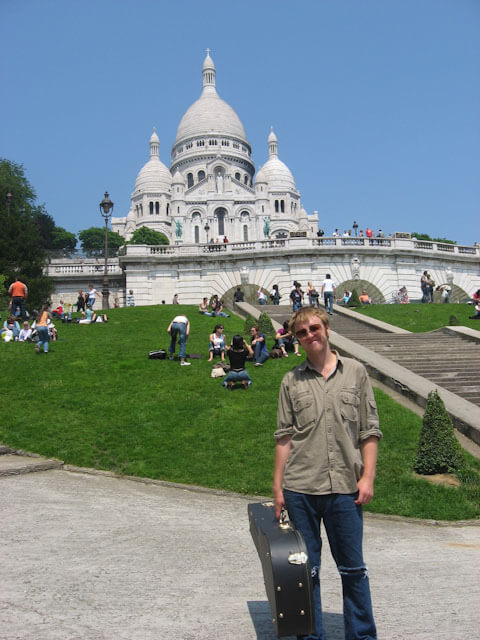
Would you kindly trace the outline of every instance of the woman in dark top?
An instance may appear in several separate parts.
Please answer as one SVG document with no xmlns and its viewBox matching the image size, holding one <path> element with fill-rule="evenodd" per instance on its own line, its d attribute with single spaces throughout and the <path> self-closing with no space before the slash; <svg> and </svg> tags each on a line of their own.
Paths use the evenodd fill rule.
<svg viewBox="0 0 480 640">
<path fill-rule="evenodd" d="M 235 335 L 230 346 L 227 346 L 227 352 L 231 369 L 223 381 L 223 386 L 232 390 L 236 382 L 241 382 L 244 388 L 247 389 L 252 382 L 250 377 L 245 369 L 245 362 L 248 356 L 253 356 L 253 350 L 240 335 Z"/>
</svg>

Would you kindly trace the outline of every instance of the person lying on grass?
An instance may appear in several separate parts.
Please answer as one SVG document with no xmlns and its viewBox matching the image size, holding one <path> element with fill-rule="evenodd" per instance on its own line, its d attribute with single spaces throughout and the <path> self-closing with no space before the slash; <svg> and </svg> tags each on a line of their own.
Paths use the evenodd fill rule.
<svg viewBox="0 0 480 640">
<path fill-rule="evenodd" d="M 245 341 L 242 336 L 237 334 L 233 338 L 230 346 L 227 346 L 227 352 L 231 367 L 229 372 L 221 384 L 230 390 L 234 387 L 236 382 L 241 382 L 242 386 L 246 389 L 251 385 L 252 381 L 245 369 L 245 362 L 248 356 L 253 356 L 253 350 Z"/>
</svg>

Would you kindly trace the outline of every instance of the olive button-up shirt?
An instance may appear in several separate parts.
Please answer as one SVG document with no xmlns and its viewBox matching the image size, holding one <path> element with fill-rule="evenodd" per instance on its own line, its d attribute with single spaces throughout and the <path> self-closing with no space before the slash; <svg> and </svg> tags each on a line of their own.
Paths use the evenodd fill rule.
<svg viewBox="0 0 480 640">
<path fill-rule="evenodd" d="M 383 437 L 379 427 L 378 413 L 371 385 L 365 367 L 353 359 L 340 357 L 337 353 L 337 367 L 327 380 L 306 361 L 286 374 L 280 388 L 276 431 L 274 435 L 277 441 L 286 435 L 291 436 L 291 447 L 284 473 L 284 488 L 298 492 L 315 495 L 338 493 L 348 494 L 357 491 L 357 483 L 363 472 L 361 442 L 372 436 Z"/>
</svg>

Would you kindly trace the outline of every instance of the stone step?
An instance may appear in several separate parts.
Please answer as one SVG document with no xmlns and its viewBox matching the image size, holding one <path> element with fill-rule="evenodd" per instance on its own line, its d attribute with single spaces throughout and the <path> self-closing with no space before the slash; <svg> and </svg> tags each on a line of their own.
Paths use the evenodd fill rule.
<svg viewBox="0 0 480 640">
<path fill-rule="evenodd" d="M 41 458 L 43 457 L 18 455 L 13 453 L 5 452 L 0 457 L 0 477 L 5 476 L 9 476 L 54 469 L 58 469 L 62 468 L 64 463 L 60 460 Z"/>
</svg>

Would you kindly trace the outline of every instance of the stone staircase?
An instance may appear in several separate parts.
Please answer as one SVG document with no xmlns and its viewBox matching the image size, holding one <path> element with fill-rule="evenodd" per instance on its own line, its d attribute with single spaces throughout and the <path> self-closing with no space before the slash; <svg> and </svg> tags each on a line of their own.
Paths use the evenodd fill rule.
<svg viewBox="0 0 480 640">
<path fill-rule="evenodd" d="M 330 319 L 331 327 L 333 331 L 383 356 L 474 404 L 480 407 L 480 343 L 468 340 L 445 329 L 441 329 L 427 333 L 415 333 L 393 334 L 337 312 Z M 263 308 L 275 321 L 282 322 L 290 317 L 291 311 L 285 307 L 268 305 Z"/>
</svg>

